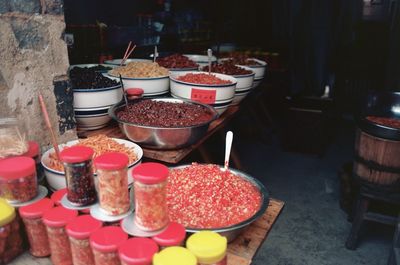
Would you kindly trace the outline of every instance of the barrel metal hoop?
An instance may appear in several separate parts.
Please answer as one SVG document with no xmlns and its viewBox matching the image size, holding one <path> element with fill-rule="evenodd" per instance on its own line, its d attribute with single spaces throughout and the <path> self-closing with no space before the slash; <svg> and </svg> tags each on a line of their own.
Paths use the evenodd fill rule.
<svg viewBox="0 0 400 265">
<path fill-rule="evenodd" d="M 371 169 L 379 171 L 389 172 L 388 173 L 400 174 L 400 168 L 391 167 L 382 165 L 375 162 L 376 161 L 366 160 L 356 154 L 355 153 L 354 158 L 355 161 L 365 165 Z"/>
</svg>

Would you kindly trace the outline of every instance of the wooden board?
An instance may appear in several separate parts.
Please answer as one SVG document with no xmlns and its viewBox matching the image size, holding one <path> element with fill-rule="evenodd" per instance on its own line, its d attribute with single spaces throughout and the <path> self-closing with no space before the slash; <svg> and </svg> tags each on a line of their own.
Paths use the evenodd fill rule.
<svg viewBox="0 0 400 265">
<path fill-rule="evenodd" d="M 284 206 L 284 202 L 275 199 L 271 199 L 269 205 L 269 206 L 263 216 L 255 222 L 232 242 L 228 246 L 228 265 L 247 265 L 251 264 L 253 258 L 264 241 Z M 34 258 L 27 252 L 8 264 L 17 265 L 50 265 L 52 264 L 49 258 Z"/>
</svg>

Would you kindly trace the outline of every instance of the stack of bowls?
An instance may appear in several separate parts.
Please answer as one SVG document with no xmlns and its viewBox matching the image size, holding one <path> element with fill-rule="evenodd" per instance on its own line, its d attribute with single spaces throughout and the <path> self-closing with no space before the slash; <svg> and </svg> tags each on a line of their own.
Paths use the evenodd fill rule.
<svg viewBox="0 0 400 265">
<path fill-rule="evenodd" d="M 232 105 L 236 105 L 240 103 L 250 92 L 251 90 L 254 86 L 253 86 L 255 79 L 255 73 L 252 68 L 244 66 L 238 66 L 244 69 L 252 71 L 253 72 L 249 74 L 239 75 L 233 75 L 234 79 L 235 77 L 237 81 L 237 83 L 235 91 L 235 96 L 233 100 Z"/>
<path fill-rule="evenodd" d="M 211 85 L 186 82 L 180 80 L 178 78 L 189 73 L 178 73 L 176 74 L 171 74 L 170 79 L 171 95 L 176 98 L 185 99 L 199 102 L 204 103 L 210 105 L 216 109 L 219 114 L 222 114 L 231 104 L 235 96 L 235 91 L 237 83 L 236 78 L 228 75 L 213 73 L 212 74 L 221 79 L 230 81 L 230 84 L 216 84 Z M 206 72 L 188 72 L 191 74 L 209 74 Z"/>
<path fill-rule="evenodd" d="M 251 58 L 247 59 L 250 60 L 255 61 L 259 63 L 258 65 L 242 65 L 250 68 L 254 71 L 255 75 L 252 89 L 253 88 L 257 87 L 262 81 L 265 77 L 266 72 L 267 64 L 266 62 L 255 58 Z"/>
</svg>

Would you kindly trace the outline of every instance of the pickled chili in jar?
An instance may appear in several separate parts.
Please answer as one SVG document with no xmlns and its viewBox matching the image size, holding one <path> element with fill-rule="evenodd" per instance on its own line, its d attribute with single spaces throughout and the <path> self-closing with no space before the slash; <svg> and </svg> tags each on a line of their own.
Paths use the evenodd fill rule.
<svg viewBox="0 0 400 265">
<path fill-rule="evenodd" d="M 70 222 L 66 225 L 66 231 L 68 235 L 70 243 L 71 248 L 72 260 L 74 265 L 94 265 L 94 259 L 92 251 L 90 245 L 90 240 L 89 242 L 90 235 L 102 227 L 102 222 L 95 219 L 89 215 L 81 215 L 76 218 Z"/>
<path fill-rule="evenodd" d="M 122 153 L 115 152 L 111 152 L 99 156 L 94 160 L 94 164 L 97 170 L 97 186 L 100 209 L 109 215 L 120 215 L 126 213 L 130 207 L 130 201 L 128 187 L 128 181 L 127 168 L 129 161 L 128 156 Z"/>
<path fill-rule="evenodd" d="M 73 206 L 86 206 L 95 203 L 97 199 L 94 180 L 92 164 L 92 159 L 94 151 L 90 148 L 85 146 L 73 146 L 68 148 L 67 148 L 60 152 L 60 158 L 63 163 L 66 178 L 67 190 L 67 198 Z"/>
<path fill-rule="evenodd" d="M 168 247 L 155 254 L 153 257 L 153 265 L 197 265 L 197 260 L 194 254 L 192 253 L 187 249 L 183 247 L 179 246 L 171 246 L 173 247 Z"/>
<path fill-rule="evenodd" d="M 159 245 L 160 249 L 163 249 L 167 247 L 176 246 L 182 246 L 186 236 L 186 231 L 184 226 L 178 223 L 174 222 L 170 222 L 167 227 L 164 231 L 152 237 L 153 240 Z"/>
<path fill-rule="evenodd" d="M 38 188 L 36 175 L 35 162 L 32 158 L 20 156 L 18 157 L 13 157 L 7 158 L 0 160 L 0 196 L 13 203 L 20 203 L 29 201 L 36 197 L 38 193 Z"/>
<path fill-rule="evenodd" d="M 141 238 L 137 237 L 135 238 L 131 238 L 126 241 L 119 247 L 118 251 L 120 259 L 122 265 L 151 265 L 153 257 L 158 251 L 158 247 L 156 243 L 152 239 L 146 238 Z"/>
<path fill-rule="evenodd" d="M 39 183 L 43 181 L 44 177 L 44 171 L 43 167 L 41 163 L 41 157 L 40 148 L 39 144 L 35 141 L 30 141 L 28 142 L 29 148 L 28 146 L 28 151 L 21 156 L 23 156 L 32 157 L 30 158 L 34 159 L 36 167 L 36 172 L 37 180 Z"/>
<path fill-rule="evenodd" d="M 65 228 L 66 225 L 77 217 L 79 211 L 67 209 L 61 206 L 57 207 L 53 208 L 46 212 L 43 217 L 43 221 L 46 226 L 49 242 L 51 253 L 51 260 L 53 264 L 58 265 L 73 265 L 71 251 L 70 243 Z"/>
<path fill-rule="evenodd" d="M 90 237 L 90 244 L 93 252 L 95 264 L 98 265 L 120 265 L 121 263 L 119 258 L 118 249 L 124 242 L 128 240 L 128 235 L 118 226 L 110 226 L 106 227 L 103 227 L 94 232 Z"/>
<path fill-rule="evenodd" d="M 30 248 L 30 252 L 32 256 L 39 257 L 45 257 L 51 255 L 50 248 L 46 228 L 43 222 L 42 218 L 45 212 L 51 209 L 54 205 L 53 201 L 47 198 L 44 198 L 34 203 L 20 208 L 19 207 L 19 212 L 25 226 L 25 230 L 28 237 Z"/>
<path fill-rule="evenodd" d="M 166 187 L 169 171 L 167 167 L 159 163 L 148 162 L 150 163 L 143 163 L 139 165 L 132 170 L 132 175 L 134 179 L 135 216 L 134 220 L 136 225 L 141 229 L 145 231 L 152 231 L 159 230 L 167 226 L 169 221 L 166 200 Z"/>
<path fill-rule="evenodd" d="M 186 246 L 196 257 L 198 261 L 198 265 L 227 265 L 227 238 L 222 236 L 214 231 L 210 231 L 204 230 L 191 235 L 186 242 Z"/>
<path fill-rule="evenodd" d="M 20 231 L 20 220 L 16 214 L 15 209 L 5 200 L 0 198 L 0 264 L 6 264 L 24 251 L 23 246 L 23 242 L 22 237 Z"/>
</svg>

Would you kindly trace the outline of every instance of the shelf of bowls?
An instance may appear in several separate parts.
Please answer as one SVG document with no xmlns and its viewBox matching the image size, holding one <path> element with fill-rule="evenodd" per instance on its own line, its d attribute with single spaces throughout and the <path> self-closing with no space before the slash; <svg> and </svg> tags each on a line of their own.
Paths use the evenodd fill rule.
<svg viewBox="0 0 400 265">
<path fill-rule="evenodd" d="M 35 257 L 50 257 L 53 264 L 128 264 L 169 265 L 227 264 L 227 244 L 233 240 L 249 225 L 262 216 L 268 207 L 269 196 L 264 186 L 256 179 L 243 172 L 232 169 L 226 169 L 217 165 L 195 163 L 169 168 L 162 164 L 152 162 L 140 163 L 140 149 L 131 148 L 132 154 L 127 153 L 127 146 L 119 147 L 117 151 L 111 151 L 106 147 L 95 149 L 104 139 L 90 139 L 95 145 L 86 139 L 77 144 L 66 147 L 62 145 L 57 159 L 54 150 L 50 149 L 51 162 L 45 152 L 41 160 L 46 167 L 61 166 L 64 176 L 54 176 L 63 180 L 59 187 L 50 186 L 51 189 L 59 189 L 49 197 L 32 200 L 36 188 L 34 160 L 30 157 L 22 156 L 7 158 L 0 161 L 0 183 L 2 192 L 0 202 L 0 245 L 3 249 L 1 261 L 6 263 L 23 251 L 22 233 L 27 233 L 30 254 Z M 18 205 L 13 204 L 15 200 L 20 200 Z"/>
</svg>

